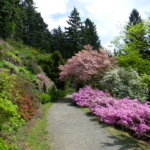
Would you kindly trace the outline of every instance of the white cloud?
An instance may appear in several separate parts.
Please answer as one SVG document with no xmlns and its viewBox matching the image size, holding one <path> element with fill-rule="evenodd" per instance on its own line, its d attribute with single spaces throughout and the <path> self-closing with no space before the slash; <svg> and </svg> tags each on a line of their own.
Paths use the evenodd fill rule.
<svg viewBox="0 0 150 150">
<path fill-rule="evenodd" d="M 62 28 L 68 25 L 66 21 L 68 20 L 68 16 L 72 13 L 71 12 L 75 6 L 80 14 L 80 16 L 82 21 L 85 21 L 86 18 L 89 18 L 96 25 L 98 34 L 99 34 L 101 41 L 102 45 L 106 47 L 108 47 L 109 43 L 113 38 L 114 36 L 118 35 L 119 32 L 116 27 L 117 24 L 123 24 L 129 20 L 129 16 L 133 8 L 136 8 L 139 12 L 143 19 L 144 18 L 146 17 L 145 12 L 149 12 L 150 1 L 148 0 L 117 0 L 113 1 L 109 0 L 56 0 L 52 1 L 48 0 L 34 0 L 39 8 L 37 10 L 42 13 L 41 14 L 47 24 L 49 24 L 49 29 L 57 28 L 59 24 Z M 53 17 L 55 16 L 56 18 Z"/>
<path fill-rule="evenodd" d="M 63 30 L 65 26 L 66 28 L 68 25 L 66 21 L 68 18 L 68 17 L 61 18 L 55 19 L 53 17 L 49 17 L 49 30 L 51 30 L 55 28 L 58 28 L 59 24 L 62 28 Z"/>
<path fill-rule="evenodd" d="M 36 4 L 37 8 L 38 6 L 37 11 L 42 13 L 41 14 L 41 15 L 44 19 L 44 21 L 48 24 L 48 28 L 51 30 L 58 27 L 60 25 L 62 27 L 66 26 L 67 25 L 66 20 L 68 19 L 67 17 L 59 18 L 53 18 L 52 14 L 53 15 L 58 13 L 61 14 L 65 14 L 67 10 L 67 4 L 68 0 L 55 0 L 52 2 L 48 0 L 34 0 Z"/>
<path fill-rule="evenodd" d="M 60 13 L 65 13 L 67 9 L 67 4 L 68 0 L 53 0 L 52 2 L 48 0 L 34 0 L 36 4 L 37 7 L 38 5 L 38 10 L 40 13 L 41 11 L 43 15 L 44 14 L 43 16 L 51 14 Z"/>
</svg>

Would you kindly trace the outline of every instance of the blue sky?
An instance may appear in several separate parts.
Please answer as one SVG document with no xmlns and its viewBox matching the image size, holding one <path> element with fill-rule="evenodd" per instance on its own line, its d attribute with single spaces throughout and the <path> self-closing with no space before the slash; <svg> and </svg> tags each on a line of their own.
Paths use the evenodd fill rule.
<svg viewBox="0 0 150 150">
<path fill-rule="evenodd" d="M 68 26 L 67 21 L 70 14 L 74 7 L 76 7 L 80 15 L 81 19 L 82 23 L 83 22 L 88 18 L 96 25 L 98 34 L 100 38 L 102 46 L 106 48 L 111 50 L 112 48 L 109 47 L 110 43 L 113 39 L 113 37 L 117 36 L 119 33 L 117 26 L 120 24 L 124 25 L 129 19 L 130 14 L 133 9 L 134 8 L 138 10 L 142 18 L 142 19 L 146 19 L 148 17 L 148 13 L 150 17 L 150 0 L 34 0 L 35 4 L 38 8 L 37 9 L 38 12 L 41 12 L 41 14 L 44 20 L 48 25 L 49 30 L 51 30 L 58 27 L 60 25 L 64 30 L 64 27 Z"/>
</svg>

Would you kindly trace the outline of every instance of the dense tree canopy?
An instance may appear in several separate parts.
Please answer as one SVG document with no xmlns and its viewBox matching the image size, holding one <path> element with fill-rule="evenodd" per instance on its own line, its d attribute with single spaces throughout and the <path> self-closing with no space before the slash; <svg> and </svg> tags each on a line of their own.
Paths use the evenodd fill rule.
<svg viewBox="0 0 150 150">
<path fill-rule="evenodd" d="M 19 18 L 19 14 L 18 13 L 20 10 L 19 4 L 20 0 L 2 0 L 4 1 L 0 1 L 0 37 L 4 39 L 8 38 L 9 37 L 13 34 L 14 34 L 16 24 L 16 20 Z"/>
<path fill-rule="evenodd" d="M 112 43 L 114 44 L 116 49 L 118 50 L 119 54 L 118 59 L 117 57 L 120 66 L 123 67 L 131 67 L 137 69 L 137 71 L 141 74 L 145 73 L 150 74 L 150 62 L 149 55 L 143 51 L 150 49 L 148 48 L 150 47 L 146 44 L 144 43 L 147 43 L 147 39 L 141 40 L 141 35 L 143 35 L 143 31 L 147 31 L 146 32 L 147 35 L 149 32 L 149 30 L 147 30 L 150 24 L 150 22 L 141 22 L 129 28 L 128 29 L 128 34 L 126 34 L 126 25 L 124 28 L 122 32 L 121 34 L 120 32 L 120 36 L 116 37 Z M 131 41 L 133 42 L 125 42 L 124 40 L 126 37 L 133 40 Z"/>
<path fill-rule="evenodd" d="M 86 38 L 87 42 L 87 44 L 91 45 L 93 48 L 94 49 L 98 49 L 102 46 L 101 45 L 98 34 L 97 35 L 96 25 L 94 25 L 94 24 L 88 17 L 85 22 L 85 31 L 86 33 L 84 38 Z"/>
<path fill-rule="evenodd" d="M 82 29 L 82 26 L 81 19 L 78 12 L 76 8 L 74 8 L 69 17 L 69 20 L 67 22 L 69 26 L 70 27 L 66 27 L 65 30 L 66 40 L 65 38 L 67 45 L 68 53 L 68 57 L 70 57 L 74 55 L 76 53 L 81 50 L 83 45 L 82 46 L 82 41 L 83 35 L 81 34 L 82 32 L 81 33 Z"/>
</svg>

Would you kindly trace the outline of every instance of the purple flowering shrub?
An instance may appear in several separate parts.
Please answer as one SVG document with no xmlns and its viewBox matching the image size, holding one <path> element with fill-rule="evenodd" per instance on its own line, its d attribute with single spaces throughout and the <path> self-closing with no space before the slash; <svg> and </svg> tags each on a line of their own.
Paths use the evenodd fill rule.
<svg viewBox="0 0 150 150">
<path fill-rule="evenodd" d="M 43 84 L 46 86 L 48 86 L 49 80 L 44 74 L 37 74 L 36 76 L 41 79 Z"/>
<path fill-rule="evenodd" d="M 76 103 L 78 105 L 84 107 L 82 106 L 86 107 L 90 106 L 90 103 L 91 105 L 93 99 L 95 99 L 99 97 L 104 97 L 102 96 L 110 97 L 110 94 L 109 93 L 105 93 L 102 91 L 97 90 L 99 89 L 92 89 L 91 86 L 87 86 L 85 87 L 81 89 L 80 89 L 78 93 L 73 93 L 73 99 Z"/>
<path fill-rule="evenodd" d="M 141 104 L 138 99 L 131 100 L 128 98 L 120 99 L 116 99 L 110 96 L 109 93 L 105 93 L 102 91 L 92 89 L 89 85 L 84 88 L 79 90 L 79 92 L 73 94 L 73 98 L 77 105 L 81 106 L 85 106 L 89 107 L 90 111 L 98 117 L 100 121 L 110 124 L 124 125 L 125 127 L 130 129 L 134 131 L 139 137 L 143 135 L 143 134 L 149 136 L 150 136 L 150 105 L 145 101 Z"/>
</svg>

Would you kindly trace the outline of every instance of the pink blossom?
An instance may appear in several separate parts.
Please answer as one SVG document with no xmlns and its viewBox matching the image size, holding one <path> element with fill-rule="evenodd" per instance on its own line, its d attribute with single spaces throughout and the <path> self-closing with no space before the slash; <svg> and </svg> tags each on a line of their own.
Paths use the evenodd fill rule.
<svg viewBox="0 0 150 150">
<path fill-rule="evenodd" d="M 73 56 L 72 58 L 68 59 L 66 64 L 64 65 L 60 65 L 59 68 L 61 71 L 59 79 L 63 81 L 69 78 L 72 78 L 74 81 L 79 82 L 83 81 L 84 82 L 92 80 L 101 78 L 108 70 L 109 69 L 110 69 L 117 66 L 116 63 L 115 58 L 109 58 L 107 52 L 101 48 L 100 53 L 96 50 L 92 50 L 92 48 L 90 45 L 86 45 L 85 47 L 84 45 L 85 50 L 80 51 Z"/>
<path fill-rule="evenodd" d="M 135 131 L 138 136 L 142 136 L 142 132 L 143 133 L 148 135 L 150 131 L 150 106 L 145 100 L 143 104 L 139 102 L 138 99 L 131 100 L 127 97 L 128 98 L 118 99 L 118 100 L 112 97 L 111 97 L 109 93 L 105 93 L 96 89 L 93 89 L 89 86 L 87 86 L 82 89 L 80 89 L 78 93 L 74 93 L 73 95 L 73 99 L 76 103 L 76 104 L 80 106 L 89 107 L 90 111 L 94 114 L 99 117 L 99 120 L 108 124 L 113 124 L 124 125 L 129 128 Z"/>
</svg>

